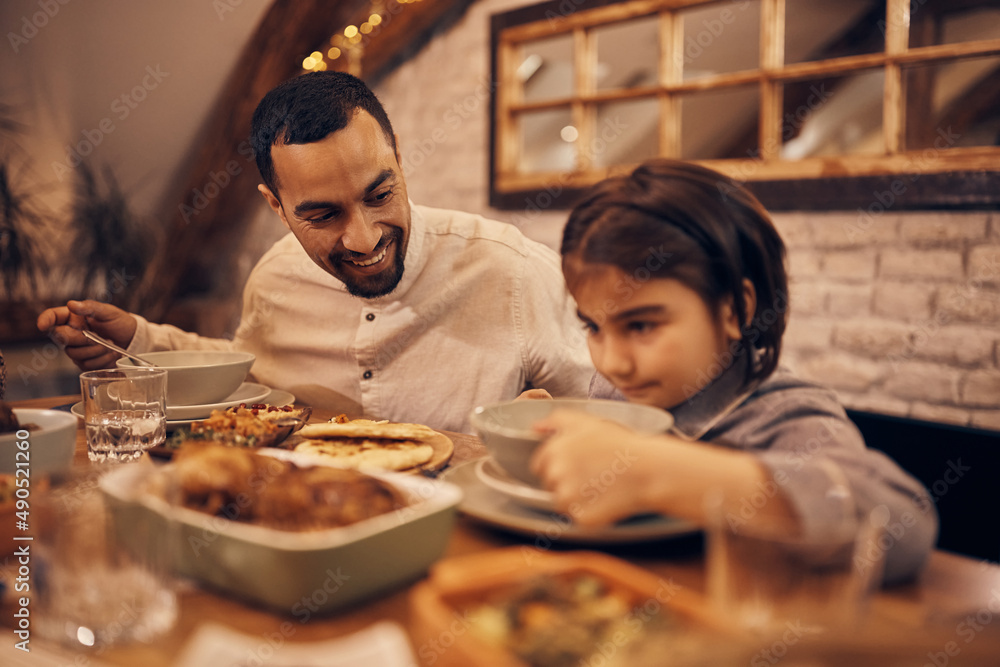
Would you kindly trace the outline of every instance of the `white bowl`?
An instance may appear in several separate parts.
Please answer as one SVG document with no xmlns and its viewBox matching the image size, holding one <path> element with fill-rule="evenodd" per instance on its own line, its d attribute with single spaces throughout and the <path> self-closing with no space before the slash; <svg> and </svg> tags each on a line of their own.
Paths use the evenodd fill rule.
<svg viewBox="0 0 1000 667">
<path fill-rule="evenodd" d="M 0 435 L 0 473 L 15 475 L 17 470 L 29 470 L 32 477 L 59 471 L 69 468 L 73 459 L 76 441 L 77 417 L 69 412 L 45 409 L 14 408 L 13 410 L 22 428 L 17 431 Z M 24 427 L 32 424 L 36 427 L 26 431 Z"/>
<path fill-rule="evenodd" d="M 173 350 L 144 353 L 139 355 L 156 365 L 167 369 L 167 406 L 176 406 L 212 404 L 221 402 L 238 389 L 246 378 L 256 358 L 252 353 L 234 351 L 195 351 Z M 136 362 L 124 357 L 117 360 L 117 366 L 125 368 L 139 366 Z"/>
<path fill-rule="evenodd" d="M 533 425 L 556 409 L 568 409 L 590 414 L 620 423 L 642 433 L 661 433 L 672 427 L 673 419 L 670 413 L 661 409 L 640 404 L 621 401 L 576 399 L 556 399 L 552 400 L 516 400 L 478 407 L 471 413 L 470 420 L 485 446 L 498 464 L 513 477 L 524 483 L 537 488 L 541 487 L 540 481 L 529 469 L 530 460 L 535 449 L 543 439 L 542 435 L 532 429 Z"/>
</svg>

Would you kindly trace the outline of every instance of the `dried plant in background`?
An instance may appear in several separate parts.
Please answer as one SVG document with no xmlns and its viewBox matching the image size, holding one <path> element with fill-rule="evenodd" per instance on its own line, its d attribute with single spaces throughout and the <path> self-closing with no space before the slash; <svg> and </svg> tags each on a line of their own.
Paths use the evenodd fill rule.
<svg viewBox="0 0 1000 667">
<path fill-rule="evenodd" d="M 83 162 L 76 168 L 77 179 L 70 226 L 74 235 L 72 273 L 80 275 L 80 296 L 110 302 L 130 310 L 140 300 L 137 291 L 156 244 L 156 234 L 152 225 L 134 214 L 110 167 L 104 167 L 99 178 L 89 163 Z"/>
<path fill-rule="evenodd" d="M 15 139 L 23 130 L 23 126 L 13 119 L 14 108 L 7 104 L 0 103 L 0 147 L 2 151 L 0 159 L 0 277 L 4 290 L 0 300 L 9 302 L 34 300 L 38 295 L 38 279 L 47 269 L 46 254 L 41 240 L 44 236 L 47 218 L 30 193 L 18 185 L 26 163 L 23 150 Z M 15 165 L 20 160 L 23 168 L 18 169 Z"/>
</svg>

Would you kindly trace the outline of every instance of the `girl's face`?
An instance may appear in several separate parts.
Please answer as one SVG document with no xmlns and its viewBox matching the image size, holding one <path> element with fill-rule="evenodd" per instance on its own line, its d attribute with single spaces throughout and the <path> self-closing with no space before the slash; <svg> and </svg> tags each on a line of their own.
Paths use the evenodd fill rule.
<svg viewBox="0 0 1000 667">
<path fill-rule="evenodd" d="M 597 370 L 607 377 L 630 401 L 668 409 L 682 403 L 700 390 L 731 363 L 731 342 L 740 340 L 740 326 L 730 304 L 723 305 L 718 312 L 712 312 L 699 294 L 674 278 L 656 278 L 639 281 L 617 267 L 604 264 L 585 264 L 580 267 L 580 279 L 573 291 L 580 316 L 588 330 L 590 352 Z"/>
</svg>

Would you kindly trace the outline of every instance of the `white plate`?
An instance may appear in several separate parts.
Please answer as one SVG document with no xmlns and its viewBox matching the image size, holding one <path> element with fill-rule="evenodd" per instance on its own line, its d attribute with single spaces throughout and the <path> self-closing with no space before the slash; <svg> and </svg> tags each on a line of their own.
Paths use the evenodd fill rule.
<svg viewBox="0 0 1000 667">
<path fill-rule="evenodd" d="M 278 389 L 271 389 L 263 385 L 252 383 L 244 383 L 237 391 L 230 395 L 225 402 L 211 405 L 167 407 L 167 429 L 170 430 L 210 416 L 212 410 L 223 409 L 244 403 L 265 403 L 279 407 L 294 403 L 295 397 L 289 392 Z M 80 418 L 84 418 L 83 402 L 77 402 L 71 408 L 71 412 Z"/>
<path fill-rule="evenodd" d="M 225 400 L 215 404 L 190 405 L 182 406 L 167 406 L 166 411 L 168 421 L 204 419 L 209 416 L 213 410 L 222 410 L 244 403 L 262 403 L 272 390 L 264 385 L 245 381 L 237 390 L 228 396 Z"/>
<path fill-rule="evenodd" d="M 562 542 L 569 544 L 618 544 L 651 541 L 693 534 L 700 530 L 695 524 L 676 518 L 648 515 L 634 517 L 607 527 L 585 528 L 576 525 L 566 516 L 531 508 L 483 483 L 476 472 L 478 461 L 469 461 L 446 471 L 442 478 L 460 487 L 465 495 L 458 509 L 469 516 L 493 526 L 542 540 L 547 544 Z"/>
<path fill-rule="evenodd" d="M 492 456 L 476 461 L 475 471 L 479 480 L 488 487 L 512 498 L 517 502 L 532 508 L 548 512 L 554 512 L 555 510 L 553 498 L 551 492 L 529 486 L 512 477 L 496 463 Z"/>
</svg>

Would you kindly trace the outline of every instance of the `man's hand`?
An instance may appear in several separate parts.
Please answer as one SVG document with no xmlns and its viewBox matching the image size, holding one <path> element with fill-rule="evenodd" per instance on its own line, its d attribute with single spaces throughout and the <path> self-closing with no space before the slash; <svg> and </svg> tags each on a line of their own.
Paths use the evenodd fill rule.
<svg viewBox="0 0 1000 667">
<path fill-rule="evenodd" d="M 69 301 L 66 305 L 45 310 L 38 317 L 36 323 L 39 330 L 48 334 L 54 342 L 64 347 L 67 356 L 82 370 L 89 370 L 112 367 L 120 355 L 90 341 L 82 335 L 81 330 L 89 329 L 124 348 L 131 342 L 137 328 L 137 323 L 133 315 L 113 305 L 91 300 L 79 301 Z"/>
</svg>

